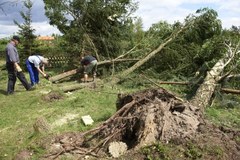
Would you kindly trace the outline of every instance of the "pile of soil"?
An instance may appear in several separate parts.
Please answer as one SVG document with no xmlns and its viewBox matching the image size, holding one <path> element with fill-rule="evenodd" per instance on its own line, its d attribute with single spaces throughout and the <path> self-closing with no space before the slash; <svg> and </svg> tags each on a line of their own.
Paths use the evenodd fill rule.
<svg viewBox="0 0 240 160">
<path fill-rule="evenodd" d="M 108 149 L 110 142 L 123 142 L 127 145 L 128 151 L 125 155 L 127 155 L 128 159 L 143 159 L 149 155 L 145 155 L 141 152 L 138 152 L 139 149 L 152 144 L 160 142 L 166 144 L 172 143 L 176 146 L 181 146 L 183 149 L 188 147 L 189 142 L 195 143 L 198 148 L 204 150 L 205 146 L 219 147 L 223 153 L 219 159 L 232 159 L 234 160 L 240 157 L 239 146 L 239 138 L 240 132 L 222 128 L 215 127 L 204 120 L 202 112 L 196 107 L 187 102 L 185 102 L 162 88 L 157 89 L 148 89 L 137 93 L 119 96 L 119 99 L 117 103 L 117 112 L 105 122 L 96 128 L 82 133 L 65 133 L 54 138 L 47 146 L 48 153 L 45 156 L 46 159 L 53 159 L 71 155 L 78 158 L 82 158 L 86 156 L 91 156 L 97 159 L 110 156 Z M 201 157 L 209 159 L 214 159 L 216 155 L 206 152 L 206 155 L 201 154 Z M 183 154 L 183 159 L 186 159 L 187 154 Z"/>
<path fill-rule="evenodd" d="M 42 99 L 47 102 L 51 102 L 63 99 L 64 97 L 61 93 L 52 91 L 51 92 L 47 93 L 49 94 L 43 95 Z"/>
</svg>

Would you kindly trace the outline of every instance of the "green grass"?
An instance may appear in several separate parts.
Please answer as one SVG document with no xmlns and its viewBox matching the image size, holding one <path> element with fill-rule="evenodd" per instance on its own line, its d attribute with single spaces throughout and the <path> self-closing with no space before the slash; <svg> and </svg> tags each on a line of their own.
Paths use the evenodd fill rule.
<svg viewBox="0 0 240 160">
<path fill-rule="evenodd" d="M 214 105 L 211 107 L 206 108 L 205 113 L 205 114 L 207 118 L 208 119 L 214 123 L 220 126 L 223 126 L 231 128 L 240 129 L 240 99 L 238 95 L 222 95 L 224 96 L 220 98 L 222 99 L 216 98 Z"/>
<path fill-rule="evenodd" d="M 11 159 L 20 151 L 27 148 L 34 148 L 35 152 L 39 154 L 42 152 L 41 149 L 33 145 L 38 138 L 34 133 L 33 124 L 38 117 L 43 117 L 47 120 L 49 124 L 52 124 L 63 117 L 68 114 L 79 115 L 76 117 L 68 121 L 64 124 L 54 127 L 51 131 L 50 135 L 64 132 L 75 131 L 83 131 L 96 126 L 101 122 L 109 118 L 116 110 L 115 104 L 117 99 L 117 94 L 119 89 L 106 86 L 103 86 L 99 89 L 93 90 L 87 89 L 83 89 L 76 91 L 71 94 L 65 94 L 59 90 L 58 84 L 49 84 L 45 79 L 41 78 L 41 85 L 39 85 L 35 91 L 25 91 L 18 79 L 15 90 L 16 94 L 8 96 L 4 94 L 6 93 L 7 75 L 6 70 L 1 72 L 0 87 L 1 94 L 0 92 L 0 159 L 9 160 Z M 45 95 L 41 92 L 50 91 L 62 94 L 64 98 L 52 102 L 44 100 Z M 89 114 L 95 122 L 93 126 L 84 126 L 81 120 L 81 116 Z M 29 77 L 26 72 L 26 77 Z"/>
<path fill-rule="evenodd" d="M 0 104 L 1 108 L 0 117 L 0 159 L 10 159 L 18 152 L 24 147 L 28 146 L 29 141 L 27 137 L 31 136 L 34 132 L 33 127 L 32 128 L 34 122 L 38 117 L 42 117 L 46 118 L 49 123 L 53 123 L 63 117 L 67 114 L 76 114 L 80 116 L 60 126 L 53 128 L 52 133 L 56 133 L 55 134 L 67 131 L 82 131 L 90 128 L 85 126 L 84 126 L 80 119 L 81 116 L 90 114 L 93 119 L 95 123 L 92 127 L 96 126 L 100 122 L 105 120 L 111 116 L 116 110 L 115 105 L 117 94 L 112 94 L 97 92 L 85 89 L 75 92 L 69 96 L 64 96 L 64 98 L 53 102 L 47 102 L 42 99 L 43 95 L 39 94 L 39 92 L 44 86 L 42 88 L 38 88 L 34 91 L 28 92 L 21 88 L 20 87 L 16 89 L 17 93 L 11 96 L 1 95 L 1 99 Z M 104 88 L 103 91 L 107 92 L 109 90 Z"/>
</svg>

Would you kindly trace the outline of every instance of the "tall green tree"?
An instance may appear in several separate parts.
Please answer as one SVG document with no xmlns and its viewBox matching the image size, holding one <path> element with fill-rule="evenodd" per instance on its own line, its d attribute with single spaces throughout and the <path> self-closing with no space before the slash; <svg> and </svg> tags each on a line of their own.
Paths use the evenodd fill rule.
<svg viewBox="0 0 240 160">
<path fill-rule="evenodd" d="M 83 50 L 87 50 L 95 53 L 105 57 L 115 57 L 122 51 L 121 40 L 125 37 L 124 33 L 132 22 L 130 16 L 132 12 L 136 10 L 136 4 L 129 0 L 66 0 L 60 0 L 56 1 L 48 0 L 44 0 L 45 6 L 45 12 L 46 16 L 50 19 L 50 24 L 55 26 L 63 33 L 63 37 L 66 39 L 69 44 L 69 49 L 68 53 L 72 52 L 76 54 L 81 54 Z"/>
<path fill-rule="evenodd" d="M 33 4 L 31 1 L 32 0 L 25 0 L 24 3 L 24 5 L 26 8 L 27 9 L 26 12 L 20 11 L 20 14 L 23 19 L 24 19 L 24 23 L 22 24 L 21 24 L 15 20 L 14 21 L 14 22 L 19 28 L 18 34 L 22 36 L 20 37 L 23 37 L 21 41 L 22 46 L 23 44 L 24 52 L 25 56 L 28 56 L 32 54 L 32 50 L 34 45 L 34 41 L 36 37 L 34 34 L 35 29 L 31 26 L 32 22 L 31 12 Z"/>
</svg>

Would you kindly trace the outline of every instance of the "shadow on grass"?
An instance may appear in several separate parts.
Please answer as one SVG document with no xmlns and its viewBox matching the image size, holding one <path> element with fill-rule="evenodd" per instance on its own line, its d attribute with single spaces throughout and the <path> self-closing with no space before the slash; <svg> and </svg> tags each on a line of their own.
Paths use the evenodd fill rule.
<svg viewBox="0 0 240 160">
<path fill-rule="evenodd" d="M 7 95 L 7 92 L 4 90 L 0 89 L 0 94 Z"/>
</svg>

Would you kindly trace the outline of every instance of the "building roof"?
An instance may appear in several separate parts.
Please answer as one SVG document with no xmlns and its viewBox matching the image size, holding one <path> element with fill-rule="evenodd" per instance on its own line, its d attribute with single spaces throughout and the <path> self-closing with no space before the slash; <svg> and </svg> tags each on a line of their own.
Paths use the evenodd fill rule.
<svg viewBox="0 0 240 160">
<path fill-rule="evenodd" d="M 39 36 L 38 35 L 37 40 L 49 41 L 54 40 L 54 37 L 50 36 Z"/>
</svg>

